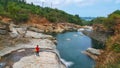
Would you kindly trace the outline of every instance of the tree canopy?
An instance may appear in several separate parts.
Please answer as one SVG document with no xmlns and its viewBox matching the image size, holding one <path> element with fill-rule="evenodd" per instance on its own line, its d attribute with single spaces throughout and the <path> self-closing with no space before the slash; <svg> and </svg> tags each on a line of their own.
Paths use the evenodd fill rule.
<svg viewBox="0 0 120 68">
<path fill-rule="evenodd" d="M 65 12 L 61 10 L 51 8 L 47 7 L 45 7 L 37 6 L 32 3 L 30 4 L 26 3 L 26 1 L 24 0 L 0 0 L 0 15 L 6 16 L 12 18 L 14 21 L 18 22 L 27 21 L 29 18 L 29 14 L 35 14 L 40 16 L 43 17 L 47 18 L 49 21 L 54 23 L 54 22 L 58 23 L 59 22 L 66 22 L 73 23 L 77 24 L 82 25 L 81 18 L 80 19 L 79 15 L 72 15 Z"/>
</svg>

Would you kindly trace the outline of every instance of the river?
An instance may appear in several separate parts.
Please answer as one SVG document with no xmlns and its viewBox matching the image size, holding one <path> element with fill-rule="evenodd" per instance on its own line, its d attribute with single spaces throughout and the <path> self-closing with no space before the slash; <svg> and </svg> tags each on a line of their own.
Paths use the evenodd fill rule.
<svg viewBox="0 0 120 68">
<path fill-rule="evenodd" d="M 62 59 L 64 59 L 64 63 L 65 61 L 68 66 L 68 68 L 93 68 L 95 64 L 95 61 L 86 55 L 82 53 L 82 52 L 86 50 L 87 48 L 92 47 L 93 43 L 92 45 L 92 39 L 89 37 L 85 35 L 80 32 L 65 32 L 67 33 L 58 34 L 56 37 L 58 42 L 57 44 L 57 48 L 59 52 Z"/>
</svg>

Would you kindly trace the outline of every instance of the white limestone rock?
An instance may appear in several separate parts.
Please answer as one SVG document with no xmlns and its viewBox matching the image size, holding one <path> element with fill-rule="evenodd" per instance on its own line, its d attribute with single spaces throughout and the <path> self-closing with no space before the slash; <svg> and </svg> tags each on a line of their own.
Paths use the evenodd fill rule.
<svg viewBox="0 0 120 68">
<path fill-rule="evenodd" d="M 40 52 L 40 54 L 39 52 L 40 56 L 35 56 L 35 55 L 24 57 L 19 61 L 14 64 L 13 67 L 14 68 L 67 68 L 65 66 L 61 64 L 56 54 L 51 52 Z"/>
<path fill-rule="evenodd" d="M 87 51 L 91 53 L 96 55 L 100 55 L 101 53 L 99 49 L 89 48 L 85 51 Z"/>
</svg>

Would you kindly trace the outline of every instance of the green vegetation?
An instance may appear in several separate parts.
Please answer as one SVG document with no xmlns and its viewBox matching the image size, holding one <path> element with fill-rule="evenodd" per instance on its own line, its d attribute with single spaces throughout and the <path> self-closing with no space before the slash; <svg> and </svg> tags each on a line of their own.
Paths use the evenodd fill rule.
<svg viewBox="0 0 120 68">
<path fill-rule="evenodd" d="M 90 21 L 82 20 L 83 25 L 87 25 L 92 26 L 92 23 Z"/>
<path fill-rule="evenodd" d="M 106 42 L 107 49 L 110 51 L 113 51 L 117 53 L 120 53 L 120 34 L 116 34 L 118 35 L 111 36 Z"/>
<path fill-rule="evenodd" d="M 120 14 L 117 14 L 115 13 L 116 11 L 114 13 L 110 14 L 106 20 L 105 21 L 104 25 L 109 29 L 114 29 L 114 26 L 118 24 L 120 22 L 117 20 L 120 20 Z M 118 10 L 117 9 L 117 11 L 118 11 Z M 120 12 L 120 11 L 119 10 L 119 12 Z"/>
<path fill-rule="evenodd" d="M 0 0 L 0 15 L 5 16 L 12 18 L 15 22 L 24 22 L 28 20 L 29 19 L 29 15 L 31 14 L 35 14 L 41 16 L 39 17 L 43 17 L 47 18 L 50 22 L 57 22 L 55 23 L 62 22 L 66 22 L 73 23 L 77 24 L 82 25 L 80 17 L 77 15 L 72 15 L 65 12 L 61 10 L 49 8 L 50 7 L 44 7 L 46 8 L 42 7 L 33 5 L 33 3 L 29 4 L 26 3 L 25 0 Z"/>
<path fill-rule="evenodd" d="M 117 10 L 115 11 L 109 15 L 107 15 L 109 16 L 105 18 L 103 17 L 98 17 L 94 19 L 91 21 L 89 21 L 93 23 L 91 24 L 96 28 L 93 28 L 97 31 L 101 29 L 105 32 L 103 33 L 107 33 L 109 35 L 111 32 L 112 34 L 109 38 L 109 40 L 108 38 L 105 45 L 106 45 L 105 51 L 99 60 L 100 61 L 101 61 L 103 62 L 99 62 L 97 65 L 97 68 L 119 68 L 120 66 L 120 58 L 119 60 L 120 54 L 120 10 Z M 103 29 L 104 28 L 106 29 Z M 106 56 L 107 55 L 109 56 Z"/>
<path fill-rule="evenodd" d="M 100 24 L 104 24 L 106 19 L 108 18 L 105 17 L 97 17 L 95 18 L 93 20 L 89 21 L 86 21 L 89 23 L 85 25 L 89 25 Z"/>
<path fill-rule="evenodd" d="M 107 16 L 109 17 L 99 17 L 92 19 L 94 20 L 89 21 L 83 20 L 82 23 L 83 21 L 83 25 L 88 25 L 93 26 L 94 32 L 101 33 L 108 35 L 109 38 L 107 39 L 105 44 L 104 53 L 101 55 L 100 55 L 98 60 L 97 61 L 96 68 L 120 68 L 120 57 L 119 59 L 120 55 L 120 10 L 117 10 L 112 13 Z"/>
<path fill-rule="evenodd" d="M 93 19 L 94 20 L 88 21 L 84 20 L 82 21 L 84 25 L 90 25 L 90 26 L 94 24 L 103 24 L 106 18 L 104 17 L 97 17 Z"/>
<path fill-rule="evenodd" d="M 113 35 L 116 31 L 120 31 L 117 29 L 116 30 L 116 25 L 118 25 L 120 21 L 120 10 L 117 10 L 115 11 L 109 15 L 107 16 L 109 17 L 99 17 L 92 19 L 94 20 L 88 21 L 83 21 L 82 20 L 83 24 L 88 25 L 95 25 L 95 27 L 97 23 L 97 26 L 102 26 L 98 24 L 102 24 L 105 29 L 106 27 L 107 31 L 112 32 L 113 32 Z M 101 29 L 102 29 L 102 28 L 101 27 Z"/>
<path fill-rule="evenodd" d="M 110 47 L 113 51 L 118 52 L 120 53 L 120 36 L 119 38 L 120 30 L 120 24 L 119 26 L 120 22 L 120 10 L 117 10 L 115 11 L 109 15 L 108 16 L 107 18 L 103 17 L 98 17 L 94 19 L 91 21 L 89 22 L 92 22 L 92 25 L 96 24 L 99 24 L 99 26 L 97 25 L 97 27 L 101 26 L 100 25 L 101 23 L 103 27 L 100 28 L 98 29 L 102 29 L 104 27 L 105 28 L 107 29 L 107 32 L 113 32 L 113 36 L 111 36 L 112 41 L 109 41 L 105 44 Z M 114 36 L 116 37 L 113 37 Z M 108 40 L 109 40 L 109 39 L 108 38 Z M 111 44 L 108 44 L 109 43 Z M 96 26 L 96 25 L 95 25 L 95 26 Z"/>
<path fill-rule="evenodd" d="M 113 48 L 115 52 L 120 52 L 120 44 L 118 43 L 116 43 L 112 45 L 112 49 Z"/>
</svg>

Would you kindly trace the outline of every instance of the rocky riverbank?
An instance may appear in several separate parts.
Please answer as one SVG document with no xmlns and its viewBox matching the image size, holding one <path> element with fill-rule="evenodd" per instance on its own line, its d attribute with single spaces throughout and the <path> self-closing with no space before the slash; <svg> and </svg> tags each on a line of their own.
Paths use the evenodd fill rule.
<svg viewBox="0 0 120 68">
<path fill-rule="evenodd" d="M 82 30 L 82 32 L 83 33 L 88 36 L 96 40 L 101 43 L 103 43 L 103 45 L 104 45 L 108 37 L 107 34 L 99 32 L 94 31 L 94 30 L 89 29 L 86 29 Z M 97 60 L 100 58 L 97 58 L 101 55 L 103 55 L 101 54 L 105 51 L 101 49 L 89 48 L 87 50 L 83 52 L 85 54 L 89 56 L 97 62 Z M 97 44 L 96 46 L 98 46 Z"/>
<path fill-rule="evenodd" d="M 88 48 L 87 50 L 83 52 L 83 53 L 87 55 L 96 61 L 98 58 L 104 51 L 100 49 Z"/>
<path fill-rule="evenodd" d="M 102 43 L 105 43 L 108 37 L 108 35 L 104 33 L 93 31 L 95 30 L 91 31 L 83 30 L 85 31 L 82 31 L 84 34 L 98 41 Z"/>
<path fill-rule="evenodd" d="M 4 32 L 5 31 L 7 31 L 3 34 L 0 34 L 1 38 L 0 41 L 1 39 L 1 43 L 0 58 L 1 56 L 0 63 L 0 68 L 25 68 L 23 67 L 28 68 L 41 68 L 39 67 L 44 68 L 66 68 L 66 67 L 62 62 L 61 60 L 60 62 L 60 56 L 57 50 L 56 51 L 56 46 L 54 42 L 56 42 L 56 39 L 50 35 L 46 35 L 40 32 L 41 31 L 35 31 L 27 28 L 31 28 L 32 27 L 24 26 L 19 26 L 12 24 L 10 24 L 8 30 L 7 30 L 5 26 Z M 36 45 L 40 45 L 38 46 L 40 47 L 42 51 L 40 51 L 40 55 L 39 57 L 35 56 L 34 51 L 34 49 Z M 27 40 L 22 40 L 25 39 Z M 7 42 L 10 41 L 12 42 Z M 10 40 L 7 40 L 8 39 Z M 9 45 L 6 45 L 7 44 Z"/>
</svg>

